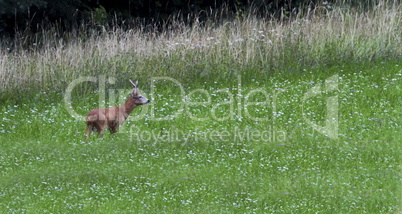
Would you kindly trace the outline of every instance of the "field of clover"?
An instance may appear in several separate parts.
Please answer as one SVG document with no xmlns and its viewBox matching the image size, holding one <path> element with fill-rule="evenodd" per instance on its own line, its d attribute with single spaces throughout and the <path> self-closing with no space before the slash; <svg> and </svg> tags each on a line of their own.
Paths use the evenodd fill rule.
<svg viewBox="0 0 402 214">
<path fill-rule="evenodd" d="M 3 122 L 1 128 L 2 155 L 0 161 L 2 182 L 1 191 L 1 210 L 15 213 L 40 211 L 49 212 L 93 211 L 98 212 L 155 212 L 159 211 L 210 212 L 328 212 L 332 211 L 351 212 L 396 212 L 399 204 L 400 164 L 400 121 L 402 72 L 398 63 L 362 65 L 355 64 L 334 66 L 325 72 L 305 69 L 296 74 L 283 74 L 256 78 L 246 75 L 214 81 L 194 81 L 189 84 L 178 85 L 179 81 L 161 80 L 141 81 L 149 88 L 142 93 L 153 101 L 151 105 L 138 107 L 117 135 L 106 134 L 104 138 L 92 137 L 88 143 L 83 142 L 85 122 L 75 120 L 68 113 L 63 102 L 50 102 L 46 96 L 40 96 L 36 102 L 3 107 L 0 116 Z M 333 118 L 338 125 L 337 139 L 333 139 L 313 128 L 306 121 L 325 127 L 328 96 L 337 100 L 337 118 Z M 76 100 L 76 110 L 84 112 L 98 105 L 87 101 L 98 99 L 95 91 L 92 97 Z M 303 101 L 309 89 L 320 84 L 323 91 Z M 325 85 L 328 78 L 337 82 L 335 91 L 325 92 Z"/>
</svg>

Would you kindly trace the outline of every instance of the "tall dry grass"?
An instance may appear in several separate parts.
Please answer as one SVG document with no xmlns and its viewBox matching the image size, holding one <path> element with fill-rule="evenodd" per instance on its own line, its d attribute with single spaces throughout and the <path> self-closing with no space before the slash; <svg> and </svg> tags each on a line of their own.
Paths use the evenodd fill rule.
<svg viewBox="0 0 402 214">
<path fill-rule="evenodd" d="M 64 35 L 63 39 L 54 36 L 54 32 L 50 31 L 42 32 L 41 37 L 27 49 L 22 48 L 23 38 L 14 41 L 2 40 L 0 44 L 0 89 L 3 95 L 53 89 L 62 90 L 68 82 L 80 76 L 110 74 L 115 70 L 124 71 L 130 75 L 156 75 L 185 76 L 198 70 L 205 70 L 209 66 L 215 68 L 215 72 L 226 72 L 216 70 L 216 65 L 225 64 L 235 65 L 235 68 L 264 68 L 255 70 L 255 73 L 300 66 L 313 66 L 324 63 L 340 63 L 346 60 L 368 60 L 394 58 L 400 58 L 402 53 L 402 15 L 400 2 L 383 0 L 370 10 L 364 11 L 338 6 L 334 8 L 319 7 L 299 14 L 287 21 L 268 18 L 262 18 L 252 14 L 241 18 L 223 21 L 213 17 L 205 23 L 194 22 L 191 26 L 176 22 L 169 28 L 156 33 L 140 27 L 125 31 L 116 27 L 112 30 L 96 31 L 92 33 Z"/>
</svg>

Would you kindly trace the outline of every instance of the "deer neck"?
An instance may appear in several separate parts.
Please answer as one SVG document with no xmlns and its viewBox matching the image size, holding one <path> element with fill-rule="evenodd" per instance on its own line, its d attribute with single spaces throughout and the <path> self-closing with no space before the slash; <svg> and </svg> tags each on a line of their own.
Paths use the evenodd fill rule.
<svg viewBox="0 0 402 214">
<path fill-rule="evenodd" d="M 124 112 L 124 116 L 126 119 L 137 105 L 135 103 L 133 98 L 131 97 L 129 97 L 125 103 L 121 106 L 120 105 L 120 109 Z"/>
</svg>

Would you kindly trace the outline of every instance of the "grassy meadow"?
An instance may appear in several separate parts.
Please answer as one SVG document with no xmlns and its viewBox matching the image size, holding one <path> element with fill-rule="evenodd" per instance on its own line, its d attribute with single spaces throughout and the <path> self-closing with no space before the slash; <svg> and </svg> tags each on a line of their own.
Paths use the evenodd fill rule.
<svg viewBox="0 0 402 214">
<path fill-rule="evenodd" d="M 402 9 L 398 1 L 379 1 L 378 5 L 368 11 L 339 6 L 320 8 L 295 15 L 288 20 L 277 20 L 250 15 L 228 20 L 213 15 L 207 23 L 186 25 L 178 21 L 159 32 L 140 27 L 125 31 L 115 28 L 86 34 L 73 31 L 57 38 L 51 30 L 32 36 L 34 43 L 25 48 L 24 36 L 12 41 L 4 39 L 0 42 L 0 119 L 0 213 L 398 213 L 402 212 L 401 118 L 402 110 Z M 84 139 L 85 123 L 82 118 L 93 108 L 122 105 L 132 89 L 128 79 L 138 80 L 140 92 L 152 102 L 135 109 L 117 134 L 97 138 L 95 133 L 86 143 Z"/>
</svg>

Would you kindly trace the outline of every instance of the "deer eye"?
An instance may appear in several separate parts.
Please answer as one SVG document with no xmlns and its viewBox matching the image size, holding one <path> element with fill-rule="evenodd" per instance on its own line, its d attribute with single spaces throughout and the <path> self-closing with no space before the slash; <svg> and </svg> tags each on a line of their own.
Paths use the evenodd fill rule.
<svg viewBox="0 0 402 214">
<path fill-rule="evenodd" d="M 141 99 L 142 97 L 143 96 L 138 96 L 138 99 Z"/>
</svg>

